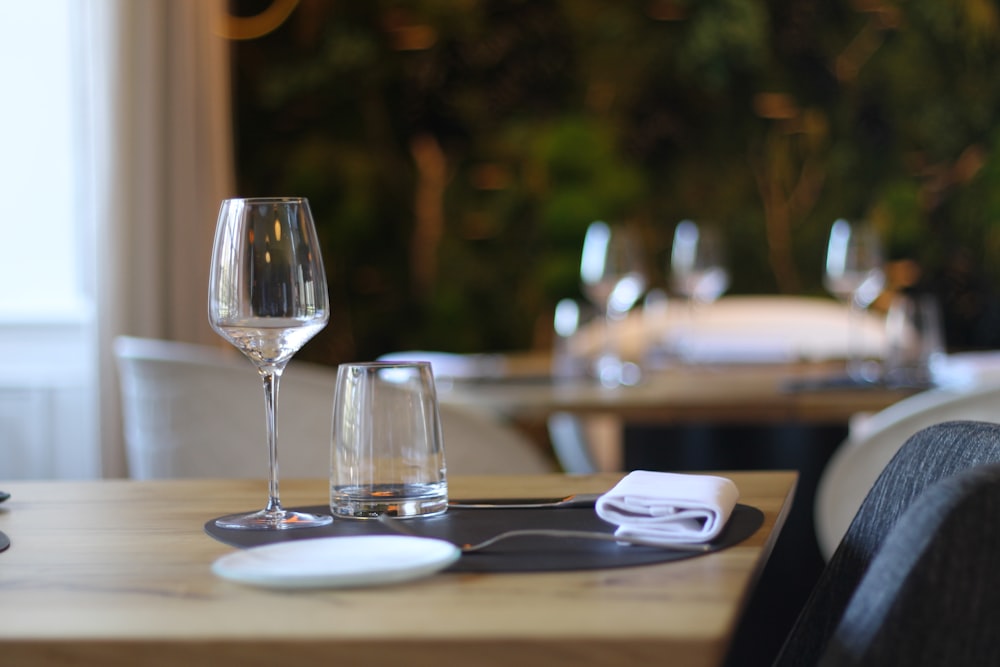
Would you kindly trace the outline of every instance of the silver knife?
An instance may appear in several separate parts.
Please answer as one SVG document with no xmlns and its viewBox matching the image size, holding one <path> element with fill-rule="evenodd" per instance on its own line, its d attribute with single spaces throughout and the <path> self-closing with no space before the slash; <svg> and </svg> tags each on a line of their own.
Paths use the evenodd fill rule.
<svg viewBox="0 0 1000 667">
<path fill-rule="evenodd" d="M 10 538 L 4 533 L 0 530 L 0 553 L 10 547 Z M 10 493 L 0 491 L 0 503 L 10 498 Z"/>
<path fill-rule="evenodd" d="M 545 498 L 494 498 L 450 500 L 448 504 L 450 508 L 467 509 L 527 509 L 550 508 L 567 508 L 594 507 L 597 500 L 603 494 L 595 493 L 593 494 L 573 494 L 565 497 Z"/>
</svg>

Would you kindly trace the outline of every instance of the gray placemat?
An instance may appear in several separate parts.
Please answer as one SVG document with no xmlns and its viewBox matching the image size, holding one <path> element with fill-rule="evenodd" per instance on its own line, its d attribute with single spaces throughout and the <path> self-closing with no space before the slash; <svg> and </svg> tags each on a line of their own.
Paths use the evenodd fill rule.
<svg viewBox="0 0 1000 667">
<path fill-rule="evenodd" d="M 480 552 L 465 554 L 447 571 L 460 572 L 526 572 L 597 569 L 641 565 L 691 558 L 735 545 L 754 534 L 763 524 L 764 516 L 760 510 L 746 505 L 738 504 L 720 536 L 712 542 L 708 552 L 689 552 L 582 539 L 527 537 L 507 540 Z M 551 528 L 613 532 L 614 526 L 600 519 L 592 508 L 540 509 L 452 509 L 440 516 L 407 520 L 407 527 L 420 535 L 448 540 L 457 544 L 474 543 L 506 530 L 518 528 Z M 203 526 L 208 535 L 231 546 L 245 548 L 283 541 L 338 536 L 382 534 L 393 534 L 392 530 L 377 521 L 337 519 L 327 526 L 276 531 L 222 529 L 216 526 L 213 518 Z M 292 508 L 312 513 L 329 514 L 325 506 Z"/>
</svg>

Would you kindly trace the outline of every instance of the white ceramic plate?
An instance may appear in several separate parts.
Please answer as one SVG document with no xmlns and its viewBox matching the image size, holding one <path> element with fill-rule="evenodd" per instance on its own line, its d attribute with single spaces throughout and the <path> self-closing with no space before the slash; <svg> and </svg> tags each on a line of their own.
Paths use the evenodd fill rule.
<svg viewBox="0 0 1000 667">
<path fill-rule="evenodd" d="M 373 586 L 405 581 L 429 575 L 444 569 L 459 558 L 462 551 L 452 543 L 440 539 L 392 535 L 371 535 L 319 538 L 282 542 L 237 551 L 218 558 L 212 565 L 212 572 L 225 579 L 258 586 L 280 588 L 323 588 Z"/>
</svg>

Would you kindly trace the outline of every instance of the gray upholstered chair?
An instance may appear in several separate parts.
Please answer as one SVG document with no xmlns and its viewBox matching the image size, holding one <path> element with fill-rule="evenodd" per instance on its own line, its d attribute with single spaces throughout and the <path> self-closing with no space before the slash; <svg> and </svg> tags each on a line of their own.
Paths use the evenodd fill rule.
<svg viewBox="0 0 1000 667">
<path fill-rule="evenodd" d="M 882 471 L 827 565 L 774 665 L 930 665 L 1000 664 L 1000 635 L 992 629 L 1000 612 L 998 591 L 1000 514 L 995 467 L 968 473 L 964 472 L 1000 461 L 1000 424 L 966 421 L 942 423 L 922 430 L 908 439 Z M 940 617 L 964 606 L 958 624 Z M 971 661 L 971 649 L 993 657 L 985 662 Z M 980 471 L 990 483 L 980 480 Z"/>
<path fill-rule="evenodd" d="M 991 384 L 961 390 L 933 389 L 910 396 L 860 421 L 860 429 L 853 424 L 848 438 L 834 453 L 824 470 L 816 491 L 815 510 L 816 537 L 823 557 L 829 560 L 877 477 L 895 453 L 908 438 L 923 428 L 947 421 L 997 421 L 1000 417 L 1000 385 Z"/>
<path fill-rule="evenodd" d="M 927 488 L 899 519 L 860 582 L 820 662 L 821 667 L 883 667 L 889 665 L 962 667 L 1000 664 L 1000 638 L 995 627 L 1000 616 L 1000 540 L 1000 463 L 966 469 Z"/>
</svg>

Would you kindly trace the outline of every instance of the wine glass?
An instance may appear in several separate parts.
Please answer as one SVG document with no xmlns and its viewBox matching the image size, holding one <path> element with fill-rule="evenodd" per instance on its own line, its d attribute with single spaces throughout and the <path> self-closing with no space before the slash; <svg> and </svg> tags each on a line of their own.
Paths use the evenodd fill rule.
<svg viewBox="0 0 1000 667">
<path fill-rule="evenodd" d="M 628 385 L 637 384 L 639 377 L 639 370 L 636 364 L 622 361 L 611 336 L 613 324 L 623 319 L 645 291 L 647 283 L 637 241 L 628 229 L 622 226 L 613 227 L 602 221 L 595 221 L 588 226 L 584 241 L 580 269 L 582 288 L 585 295 L 603 314 L 603 345 L 594 366 L 594 372 L 602 385 L 610 387 L 622 384 Z"/>
<path fill-rule="evenodd" d="M 329 307 L 325 273 L 313 220 L 307 200 L 302 197 L 226 199 L 221 205 L 215 236 L 209 285 L 208 312 L 212 328 L 242 352 L 256 367 L 263 382 L 268 449 L 269 495 L 266 507 L 258 512 L 223 517 L 215 521 L 219 527 L 238 529 L 284 529 L 325 525 L 332 521 L 332 517 L 289 511 L 282 508 L 279 498 L 276 418 L 279 380 L 290 358 L 329 321 Z"/>
<path fill-rule="evenodd" d="M 699 224 L 691 220 L 682 220 L 675 228 L 671 250 L 670 265 L 671 284 L 675 292 L 687 300 L 687 326 L 681 326 L 678 344 L 682 353 L 685 346 L 689 344 L 693 334 L 695 311 L 698 305 L 714 303 L 729 287 L 729 272 L 727 266 L 725 248 L 721 233 L 711 224 Z"/>
<path fill-rule="evenodd" d="M 871 383 L 878 379 L 879 372 L 876 364 L 866 362 L 863 357 L 863 334 L 861 316 L 880 294 L 885 282 L 881 246 L 878 236 L 873 227 L 863 222 L 850 222 L 844 219 L 838 219 L 833 223 L 830 233 L 825 264 L 824 285 L 831 294 L 848 304 L 849 311 L 847 333 L 847 373 L 850 379 L 859 382 Z"/>
<path fill-rule="evenodd" d="M 717 229 L 710 225 L 700 225 L 690 220 L 684 220 L 677 225 L 673 238 L 670 267 L 673 289 L 693 303 L 711 303 L 718 299 L 729 287 L 729 274 L 726 263 L 725 249 L 721 235 Z"/>
</svg>

